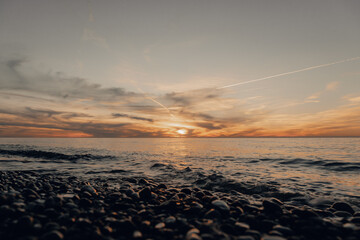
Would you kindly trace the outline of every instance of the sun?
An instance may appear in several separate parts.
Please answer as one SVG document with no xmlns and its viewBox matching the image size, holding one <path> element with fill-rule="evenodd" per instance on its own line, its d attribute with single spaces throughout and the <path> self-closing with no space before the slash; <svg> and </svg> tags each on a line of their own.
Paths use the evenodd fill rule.
<svg viewBox="0 0 360 240">
<path fill-rule="evenodd" d="M 176 131 L 178 133 L 182 135 L 183 135 L 187 133 L 187 130 L 185 129 L 180 129 Z"/>
</svg>

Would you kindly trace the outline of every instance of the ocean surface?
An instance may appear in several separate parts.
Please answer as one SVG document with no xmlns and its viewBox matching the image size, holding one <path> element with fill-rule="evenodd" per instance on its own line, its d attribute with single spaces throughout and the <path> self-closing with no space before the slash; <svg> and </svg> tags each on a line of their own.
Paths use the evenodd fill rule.
<svg viewBox="0 0 360 240">
<path fill-rule="evenodd" d="M 205 178 L 212 180 L 219 179 L 225 179 L 222 181 L 245 183 L 252 186 L 269 186 L 283 192 L 294 192 L 317 197 L 350 198 L 360 200 L 360 138 L 208 138 L 150 138 L 72 139 L 21 138 L 0 138 L 0 170 L 32 170 L 41 172 L 58 173 L 93 178 L 99 176 L 147 176 L 161 181 L 192 184 L 201 182 Z"/>
</svg>

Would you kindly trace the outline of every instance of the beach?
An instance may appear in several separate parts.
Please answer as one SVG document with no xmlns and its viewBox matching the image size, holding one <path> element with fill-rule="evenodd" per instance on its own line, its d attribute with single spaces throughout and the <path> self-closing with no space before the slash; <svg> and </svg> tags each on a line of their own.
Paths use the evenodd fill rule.
<svg viewBox="0 0 360 240">
<path fill-rule="evenodd" d="M 238 189 L 220 191 L 205 189 L 197 185 L 173 186 L 150 178 L 130 177 L 121 177 L 113 178 L 99 177 L 87 180 L 73 176 L 63 176 L 59 174 L 44 174 L 31 171 L 1 171 L 0 176 L 0 239 L 153 239 L 239 239 L 243 240 L 322 239 L 358 239 L 360 235 L 360 214 L 358 206 L 352 206 L 345 202 L 333 202 L 319 199 L 308 202 L 304 197 L 278 193 L 273 198 L 270 190 L 256 193 Z M 209 180 L 217 176 L 208 176 Z"/>
</svg>

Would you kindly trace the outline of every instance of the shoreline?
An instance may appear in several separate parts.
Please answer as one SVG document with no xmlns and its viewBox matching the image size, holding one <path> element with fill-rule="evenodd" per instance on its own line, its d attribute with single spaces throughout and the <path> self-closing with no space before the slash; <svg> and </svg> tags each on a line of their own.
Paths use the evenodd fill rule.
<svg viewBox="0 0 360 240">
<path fill-rule="evenodd" d="M 253 192 L 244 192 L 229 184 L 227 189 L 216 189 L 199 185 L 173 185 L 142 176 L 134 177 L 119 176 L 115 177 L 99 177 L 91 179 L 85 179 L 75 176 L 64 176 L 59 174 L 39 173 L 32 171 L 0 171 L 0 239 L 89 239 L 183 239 L 202 240 L 221 239 L 262 240 L 343 239 L 360 239 L 360 212 L 356 212 L 360 206 L 354 206 L 344 202 L 335 202 L 323 199 L 314 200 L 311 206 L 300 197 L 292 196 L 261 196 L 261 189 L 257 189 L 260 194 Z"/>
</svg>

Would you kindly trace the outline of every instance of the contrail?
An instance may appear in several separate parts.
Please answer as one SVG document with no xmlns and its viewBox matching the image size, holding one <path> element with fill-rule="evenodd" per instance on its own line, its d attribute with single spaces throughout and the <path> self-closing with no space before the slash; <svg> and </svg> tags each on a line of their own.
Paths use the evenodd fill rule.
<svg viewBox="0 0 360 240">
<path fill-rule="evenodd" d="M 167 110 L 167 111 L 172 118 L 176 118 L 175 117 L 167 107 L 158 101 L 147 95 L 141 88 L 137 87 L 137 89 L 143 93 L 146 99 L 148 99 L 152 101 L 160 106 L 166 110 Z"/>
<path fill-rule="evenodd" d="M 251 83 L 261 81 L 278 77 L 292 74 L 301 72 L 315 69 L 329 66 L 342 63 L 347 62 L 358 60 L 360 59 L 360 57 L 355 57 L 353 58 L 347 59 L 335 62 L 324 64 L 319 65 L 305 68 L 293 71 L 283 73 L 270 76 L 261 78 L 233 84 L 224 86 L 223 87 L 219 87 L 216 89 L 222 89 L 236 86 Z"/>
</svg>

